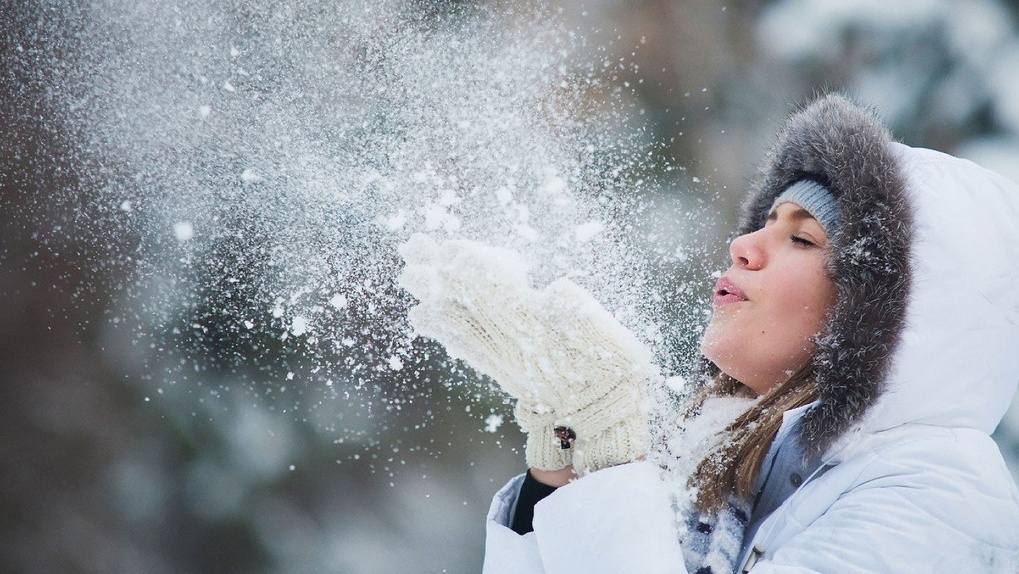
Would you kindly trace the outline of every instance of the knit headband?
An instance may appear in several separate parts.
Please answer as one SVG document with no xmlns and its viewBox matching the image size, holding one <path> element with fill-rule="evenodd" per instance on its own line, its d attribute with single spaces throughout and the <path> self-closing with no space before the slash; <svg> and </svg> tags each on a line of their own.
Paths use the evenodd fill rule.
<svg viewBox="0 0 1019 574">
<path fill-rule="evenodd" d="M 772 212 L 781 204 L 791 202 L 800 206 L 810 214 L 822 227 L 829 236 L 839 224 L 839 215 L 836 203 L 832 194 L 827 188 L 812 180 L 802 178 L 791 185 L 775 199 L 771 208 Z"/>
</svg>

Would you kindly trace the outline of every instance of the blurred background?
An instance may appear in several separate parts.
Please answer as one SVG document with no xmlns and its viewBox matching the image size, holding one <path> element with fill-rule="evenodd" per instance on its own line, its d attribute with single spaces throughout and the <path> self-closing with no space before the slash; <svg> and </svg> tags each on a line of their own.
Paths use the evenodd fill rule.
<svg viewBox="0 0 1019 574">
<path fill-rule="evenodd" d="M 660 305 L 633 318 L 676 371 L 694 333 L 705 274 L 716 266 L 740 196 L 788 112 L 817 93 L 840 89 L 873 106 L 901 141 L 961 155 L 1019 181 L 1019 3 L 991 0 L 676 2 L 669 0 L 553 0 L 545 3 L 389 1 L 385 2 L 235 2 L 209 9 L 187 2 L 140 3 L 0 0 L 0 527 L 0 571 L 16 573 L 405 573 L 481 571 L 485 513 L 492 494 L 522 468 L 522 442 L 505 401 L 469 371 L 447 361 L 439 347 L 410 339 L 403 314 L 410 301 L 392 283 L 398 240 L 416 228 L 470 233 L 475 222 L 455 209 L 473 200 L 435 192 L 415 224 L 415 202 L 386 181 L 419 183 L 422 187 L 476 169 L 477 179 L 500 179 L 498 210 L 523 197 L 543 202 L 566 183 L 608 207 L 594 215 L 548 204 L 553 214 L 605 222 L 614 239 L 593 251 L 626 250 L 646 289 L 606 295 L 619 310 L 648 292 Z M 500 120 L 463 141 L 459 161 L 421 155 L 428 137 L 454 133 L 420 120 L 465 110 L 442 80 L 476 79 L 464 92 L 488 97 L 473 113 Z M 543 195 L 526 196 L 526 176 L 500 172 L 507 164 L 528 166 L 534 155 L 553 156 L 563 176 L 543 177 Z M 995 436 L 1019 479 L 1019 409 L 1013 408 Z M 534 206 L 512 231 L 525 239 L 553 227 Z M 548 133 L 533 142 L 484 139 L 522 116 L 523 127 L 506 135 Z M 338 163 L 381 174 L 370 185 L 324 166 Z M 178 118 L 182 100 L 190 121 L 221 121 L 208 137 Z M 594 286 L 631 274 L 626 270 L 589 278 Z M 556 269 L 578 267 L 592 254 L 581 251 Z M 219 99 L 186 99 L 209 84 Z M 412 117 L 400 115 L 408 102 L 421 104 Z M 471 164 L 470 147 L 491 157 Z M 576 226 L 578 244 L 594 228 Z M 386 107 L 366 95 L 385 92 Z M 596 159 L 575 159 L 597 147 Z"/>
</svg>

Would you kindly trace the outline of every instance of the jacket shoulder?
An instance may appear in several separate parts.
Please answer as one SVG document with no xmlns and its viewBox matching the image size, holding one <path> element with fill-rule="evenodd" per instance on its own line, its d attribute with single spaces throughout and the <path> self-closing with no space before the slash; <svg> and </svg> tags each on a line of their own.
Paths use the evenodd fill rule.
<svg viewBox="0 0 1019 574">
<path fill-rule="evenodd" d="M 862 438 L 853 447 L 854 454 L 807 483 L 764 523 L 753 541 L 767 550 L 759 569 L 763 573 L 795 567 L 819 571 L 847 571 L 1014 572 L 1019 566 L 1019 495 L 994 442 L 980 431 L 955 430 L 915 425 L 917 428 L 899 428 Z"/>
<path fill-rule="evenodd" d="M 1019 492 L 995 442 L 984 432 L 970 429 L 949 429 L 919 425 L 905 425 L 900 428 L 876 434 L 873 448 L 845 461 L 845 471 L 856 475 L 850 484 L 846 485 L 846 492 L 888 489 L 898 497 L 928 514 L 931 519 L 954 525 L 963 532 L 978 532 L 1007 527 L 1014 544 L 1019 545 Z"/>
</svg>

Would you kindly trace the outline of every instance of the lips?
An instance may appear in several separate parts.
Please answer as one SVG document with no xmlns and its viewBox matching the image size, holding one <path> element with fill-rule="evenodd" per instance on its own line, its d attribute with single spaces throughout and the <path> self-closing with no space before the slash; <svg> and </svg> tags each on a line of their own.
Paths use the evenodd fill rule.
<svg viewBox="0 0 1019 574">
<path fill-rule="evenodd" d="M 733 283 L 727 277 L 722 277 L 716 284 L 713 300 L 714 306 L 719 306 L 748 300 L 742 290 Z"/>
</svg>

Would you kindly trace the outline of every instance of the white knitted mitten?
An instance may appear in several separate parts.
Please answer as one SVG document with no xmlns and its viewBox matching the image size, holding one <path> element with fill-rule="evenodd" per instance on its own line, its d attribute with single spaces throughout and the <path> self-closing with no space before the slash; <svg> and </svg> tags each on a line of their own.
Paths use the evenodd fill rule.
<svg viewBox="0 0 1019 574">
<path fill-rule="evenodd" d="M 514 252 L 463 240 L 438 243 L 418 233 L 399 249 L 407 264 L 399 282 L 421 302 L 410 311 L 411 323 L 418 333 L 441 342 L 450 354 L 490 377 L 519 402 L 515 412 L 522 429 L 528 434 L 527 461 L 530 466 L 555 471 L 572 463 L 580 474 L 636 459 L 646 454 L 649 440 L 642 399 L 648 378 L 655 375 L 650 354 L 643 345 L 586 291 L 567 279 L 557 280 L 540 292 L 528 287 L 526 266 Z"/>
</svg>

